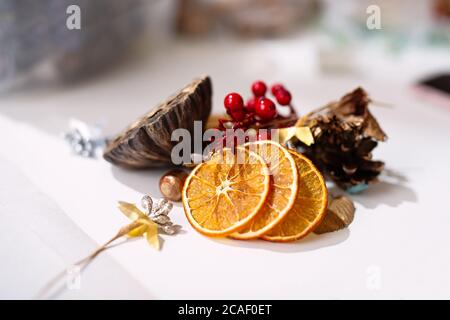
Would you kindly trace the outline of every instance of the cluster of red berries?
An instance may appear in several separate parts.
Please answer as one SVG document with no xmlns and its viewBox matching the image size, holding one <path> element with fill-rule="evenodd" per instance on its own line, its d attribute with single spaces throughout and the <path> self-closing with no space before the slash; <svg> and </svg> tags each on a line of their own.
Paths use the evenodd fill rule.
<svg viewBox="0 0 450 320">
<path fill-rule="evenodd" d="M 254 96 L 249 99 L 245 105 L 242 96 L 237 93 L 231 93 L 227 94 L 224 100 L 224 105 L 227 113 L 232 119 L 234 124 L 232 129 L 241 128 L 247 128 L 256 122 L 269 122 L 277 117 L 277 109 L 275 103 L 270 99 L 266 97 L 267 87 L 263 81 L 257 81 L 252 84 L 251 89 Z M 276 84 L 271 87 L 271 93 L 272 93 L 279 105 L 286 106 L 291 104 L 291 95 L 289 91 L 285 89 L 283 85 L 279 84 Z"/>
<path fill-rule="evenodd" d="M 252 84 L 251 89 L 253 96 L 245 104 L 241 95 L 235 92 L 227 94 L 224 100 L 224 105 L 227 113 L 232 119 L 218 119 L 219 125 L 217 129 L 223 131 L 227 129 L 241 129 L 246 130 L 253 127 L 260 127 L 256 124 L 262 123 L 271 127 L 269 122 L 277 118 L 283 118 L 277 111 L 277 107 L 273 100 L 266 97 L 267 89 L 267 85 L 262 81 L 257 81 Z M 291 100 L 291 94 L 282 84 L 276 84 L 272 86 L 270 91 L 279 105 L 284 106 L 289 106 L 292 111 Z M 256 140 L 266 140 L 271 138 L 270 131 L 264 130 L 253 129 Z M 234 145 L 237 145 L 237 138 L 233 136 L 229 137 L 224 134 L 222 138 L 216 141 L 212 137 L 211 141 L 225 146 L 229 139 L 234 139 Z M 249 135 L 244 138 L 248 141 Z"/>
</svg>

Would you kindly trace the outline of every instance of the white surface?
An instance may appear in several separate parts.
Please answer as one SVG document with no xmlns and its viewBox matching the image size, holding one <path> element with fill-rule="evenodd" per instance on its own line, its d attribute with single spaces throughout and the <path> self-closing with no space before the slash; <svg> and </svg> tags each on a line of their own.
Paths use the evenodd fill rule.
<svg viewBox="0 0 450 320">
<path fill-rule="evenodd" d="M 213 240 L 202 236 L 189 227 L 179 203 L 171 214 L 175 222 L 183 226 L 184 233 L 174 237 L 166 236 L 162 251 L 156 252 L 143 241 L 134 241 L 114 248 L 107 253 L 147 289 L 149 298 L 432 298 L 450 298 L 450 232 L 450 212 L 448 204 L 450 112 L 421 101 L 411 93 L 407 81 L 393 81 L 386 72 L 375 80 L 357 76 L 351 77 L 317 77 L 311 64 L 303 62 L 303 58 L 310 62 L 314 55 L 308 44 L 298 43 L 287 53 L 268 43 L 260 43 L 235 46 L 225 43 L 207 47 L 199 43 L 187 48 L 186 43 L 166 47 L 121 73 L 115 73 L 106 78 L 99 78 L 73 88 L 41 88 L 0 98 L 0 135 L 3 139 L 0 155 L 22 171 L 35 186 L 52 199 L 76 225 L 99 244 L 110 238 L 118 228 L 128 222 L 115 206 L 118 200 L 138 202 L 143 192 L 159 196 L 158 181 L 162 171 L 126 171 L 112 166 L 105 161 L 80 158 L 72 155 L 60 135 L 72 117 L 92 123 L 99 120 L 107 120 L 106 133 L 117 132 L 157 102 L 198 75 L 208 73 L 212 76 L 214 89 L 214 109 L 220 111 L 222 98 L 229 90 L 248 93 L 248 85 L 257 78 L 284 82 L 294 94 L 294 103 L 300 113 L 335 99 L 359 85 L 364 86 L 375 100 L 393 103 L 393 108 L 372 108 L 389 137 L 388 142 L 377 147 L 375 157 L 386 161 L 389 175 L 383 175 L 380 183 L 355 198 L 357 208 L 356 217 L 349 230 L 318 236 L 309 236 L 298 243 L 276 244 L 260 241 Z M 2 253 L 15 248 L 0 234 Z M 108 267 L 94 262 L 91 271 L 101 275 Z M 39 259 L 34 264 L 44 266 L 49 262 Z M 1 297 L 10 295 L 2 284 Z M 12 277 L 21 278 L 19 269 Z"/>
<path fill-rule="evenodd" d="M 31 184 L 13 164 L 0 159 L 0 231 L 2 243 L 0 247 L 0 253 L 2 264 L 0 275 L 0 298 L 5 299 L 53 298 L 70 299 L 86 298 L 135 299 L 149 297 L 149 293 L 113 259 L 105 254 L 97 259 L 95 269 L 87 267 L 80 276 L 80 270 L 68 266 L 95 249 L 97 245 L 73 223 L 55 203 Z M 64 272 L 64 277 L 48 290 L 42 291 L 46 284 L 60 272 Z"/>
</svg>

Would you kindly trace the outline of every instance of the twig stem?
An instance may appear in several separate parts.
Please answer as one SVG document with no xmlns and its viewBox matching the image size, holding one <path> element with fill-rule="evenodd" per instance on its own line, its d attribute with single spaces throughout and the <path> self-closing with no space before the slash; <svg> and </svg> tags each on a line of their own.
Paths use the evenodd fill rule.
<svg viewBox="0 0 450 320">
<path fill-rule="evenodd" d="M 90 262 L 103 251 L 107 249 L 110 244 L 116 240 L 124 236 L 129 232 L 134 229 L 140 226 L 142 223 L 135 221 L 121 228 L 114 237 L 113 237 L 90 254 L 89 255 L 73 264 L 72 266 L 78 266 L 82 270 L 88 266 Z M 46 296 L 49 291 L 65 276 L 66 270 L 64 270 L 59 273 L 46 284 L 39 292 L 34 299 L 41 299 Z"/>
</svg>

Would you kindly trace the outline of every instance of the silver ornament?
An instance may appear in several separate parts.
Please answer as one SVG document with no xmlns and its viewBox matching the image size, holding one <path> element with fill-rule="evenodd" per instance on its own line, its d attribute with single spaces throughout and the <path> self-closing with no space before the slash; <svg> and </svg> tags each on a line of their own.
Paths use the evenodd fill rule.
<svg viewBox="0 0 450 320">
<path fill-rule="evenodd" d="M 106 138 L 102 137 L 100 124 L 92 127 L 81 121 L 73 119 L 71 119 L 69 124 L 70 130 L 64 134 L 64 138 L 68 143 L 72 150 L 75 154 L 84 157 L 96 158 L 97 153 L 103 149 L 106 144 Z"/>
<path fill-rule="evenodd" d="M 153 199 L 148 195 L 146 195 L 142 198 L 141 203 L 141 204 L 145 211 L 147 215 L 151 215 L 151 214 L 153 207 Z"/>
<path fill-rule="evenodd" d="M 142 206 L 151 220 L 157 224 L 160 231 L 166 234 L 171 235 L 176 234 L 181 228 L 181 226 L 173 224 L 170 219 L 169 214 L 173 208 L 173 204 L 169 201 L 165 199 L 154 200 L 150 195 L 144 195 L 141 201 Z"/>
</svg>

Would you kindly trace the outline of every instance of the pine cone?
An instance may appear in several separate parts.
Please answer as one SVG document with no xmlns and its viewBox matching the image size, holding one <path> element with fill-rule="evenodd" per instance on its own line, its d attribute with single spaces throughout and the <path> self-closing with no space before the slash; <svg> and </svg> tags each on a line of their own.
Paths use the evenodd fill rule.
<svg viewBox="0 0 450 320">
<path fill-rule="evenodd" d="M 339 101 L 331 103 L 322 108 L 309 114 L 298 121 L 297 126 L 307 125 L 311 128 L 315 141 L 311 146 L 302 145 L 305 154 L 328 176 L 339 186 L 346 189 L 359 185 L 363 186 L 377 181 L 377 177 L 384 168 L 384 162 L 372 160 L 372 151 L 377 145 L 379 141 L 384 141 L 388 138 L 368 109 L 369 97 L 362 88 L 358 88 L 343 97 Z"/>
</svg>

